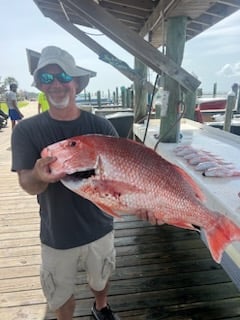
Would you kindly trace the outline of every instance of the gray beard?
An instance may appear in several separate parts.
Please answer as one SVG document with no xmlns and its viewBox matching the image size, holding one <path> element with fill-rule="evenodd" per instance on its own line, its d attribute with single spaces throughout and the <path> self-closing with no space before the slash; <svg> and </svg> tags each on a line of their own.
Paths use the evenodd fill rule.
<svg viewBox="0 0 240 320">
<path fill-rule="evenodd" d="M 67 96 L 59 102 L 56 102 L 50 95 L 48 98 L 51 105 L 58 109 L 63 109 L 67 107 L 69 103 L 70 98 L 68 97 L 70 96 Z"/>
</svg>

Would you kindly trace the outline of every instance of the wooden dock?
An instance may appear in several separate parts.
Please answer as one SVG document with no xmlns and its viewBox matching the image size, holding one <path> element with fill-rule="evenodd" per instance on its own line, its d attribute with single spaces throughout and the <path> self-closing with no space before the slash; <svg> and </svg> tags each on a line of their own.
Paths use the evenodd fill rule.
<svg viewBox="0 0 240 320">
<path fill-rule="evenodd" d="M 159 319 L 178 320 L 195 320 L 240 319 L 240 293 L 220 265 L 213 262 L 208 250 L 195 232 L 185 230 L 168 226 L 152 226 L 146 222 L 139 221 L 133 216 L 128 216 L 123 220 L 115 222 L 117 257 L 117 270 L 112 278 L 109 299 L 112 307 L 123 320 L 155 320 Z M 55 319 L 53 313 L 48 310 L 41 288 L 39 278 L 40 253 L 39 240 L 39 223 L 38 208 L 35 197 L 27 194 L 18 186 L 17 175 L 10 172 L 11 160 L 10 138 L 11 132 L 10 121 L 8 127 L 0 130 L 0 170 L 1 174 L 0 185 L 1 196 L 0 207 L 0 320 L 32 320 Z M 90 311 L 93 301 L 93 297 L 87 285 L 84 272 L 79 272 L 77 280 L 77 290 L 76 294 L 77 304 L 74 319 L 88 320 L 92 319 Z M 26 117 L 37 112 L 36 101 L 23 109 L 23 113 Z"/>
</svg>

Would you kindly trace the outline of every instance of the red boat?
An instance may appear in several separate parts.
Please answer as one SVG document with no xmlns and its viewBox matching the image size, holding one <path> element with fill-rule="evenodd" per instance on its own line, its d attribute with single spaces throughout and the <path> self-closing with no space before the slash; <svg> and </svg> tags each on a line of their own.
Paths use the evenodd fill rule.
<svg viewBox="0 0 240 320">
<path fill-rule="evenodd" d="M 202 123 L 205 122 L 212 121 L 212 116 L 216 114 L 224 114 L 225 112 L 226 105 L 227 101 L 227 98 L 221 97 L 222 98 L 219 97 L 215 98 L 198 98 L 197 100 L 195 112 L 195 120 Z"/>
<path fill-rule="evenodd" d="M 197 107 L 201 110 L 225 110 L 227 99 L 227 98 L 222 97 L 224 98 L 198 98 L 197 101 Z"/>
</svg>

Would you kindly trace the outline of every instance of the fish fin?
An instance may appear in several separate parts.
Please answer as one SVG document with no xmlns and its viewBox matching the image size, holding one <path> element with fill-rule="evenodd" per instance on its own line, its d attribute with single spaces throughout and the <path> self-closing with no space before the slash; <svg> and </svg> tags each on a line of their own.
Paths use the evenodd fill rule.
<svg viewBox="0 0 240 320">
<path fill-rule="evenodd" d="M 188 229 L 196 231 L 200 232 L 199 231 L 199 229 L 191 224 L 189 223 L 188 223 L 181 221 L 174 221 L 174 223 L 167 221 L 166 223 L 173 225 L 177 227 L 184 228 L 184 229 Z"/>
<path fill-rule="evenodd" d="M 202 191 L 201 190 L 192 178 L 181 168 L 177 166 L 174 166 L 175 168 L 178 172 L 184 179 L 185 180 L 189 183 L 194 191 L 196 196 L 199 200 L 204 201 L 205 199 L 205 197 Z"/>
<path fill-rule="evenodd" d="M 223 253 L 228 244 L 229 244 L 233 241 L 240 241 L 240 227 L 233 223 L 229 218 L 225 216 L 222 216 L 217 220 L 217 224 L 213 226 L 214 227 L 209 230 L 205 230 L 206 234 L 206 236 L 209 248 L 210 251 L 214 260 L 218 263 L 220 263 L 222 256 Z"/>
<path fill-rule="evenodd" d="M 104 212 L 116 218 L 121 218 L 119 215 L 108 206 L 101 203 L 96 203 L 96 207 L 97 206 Z"/>
</svg>

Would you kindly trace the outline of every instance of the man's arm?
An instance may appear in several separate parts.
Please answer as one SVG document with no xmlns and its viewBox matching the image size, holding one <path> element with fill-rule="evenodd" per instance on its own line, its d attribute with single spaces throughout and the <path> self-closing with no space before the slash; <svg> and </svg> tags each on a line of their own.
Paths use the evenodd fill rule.
<svg viewBox="0 0 240 320">
<path fill-rule="evenodd" d="M 33 169 L 27 170 L 26 169 L 18 171 L 19 184 L 25 191 L 31 195 L 34 195 L 39 194 L 46 190 L 46 187 L 47 189 L 49 183 L 53 183 L 59 181 L 64 175 L 62 174 L 58 176 L 53 178 L 50 171 L 49 166 L 50 163 L 56 160 L 56 158 L 52 157 L 48 157 L 43 159 L 42 158 L 37 160 Z"/>
</svg>

